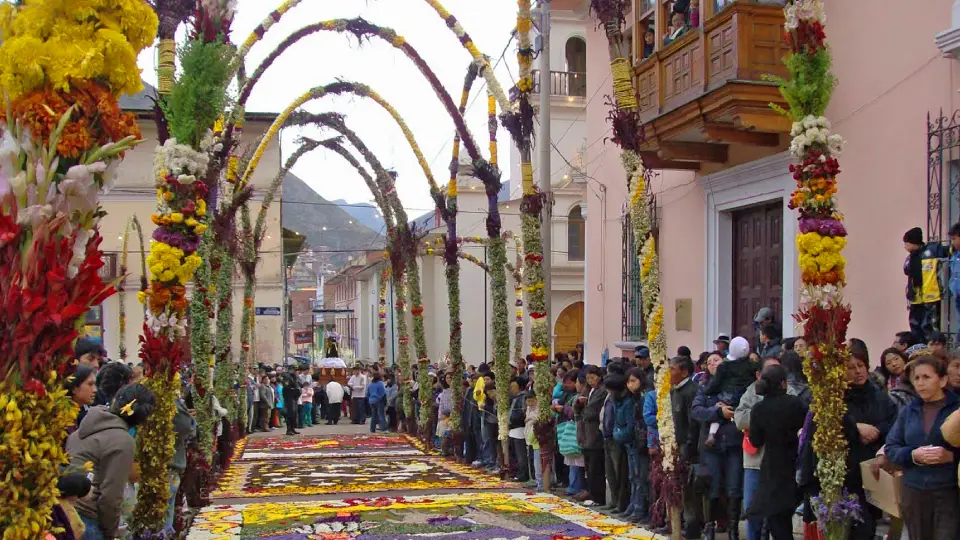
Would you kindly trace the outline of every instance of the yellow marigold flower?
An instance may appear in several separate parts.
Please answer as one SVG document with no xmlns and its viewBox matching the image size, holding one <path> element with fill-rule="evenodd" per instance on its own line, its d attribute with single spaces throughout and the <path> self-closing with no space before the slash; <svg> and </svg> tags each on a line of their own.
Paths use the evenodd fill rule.
<svg viewBox="0 0 960 540">
<path fill-rule="evenodd" d="M 207 230 L 208 226 L 204 224 L 199 224 L 194 228 L 194 232 L 198 235 L 202 234 Z"/>
<path fill-rule="evenodd" d="M 176 276 L 175 275 L 172 271 L 168 270 L 164 270 L 160 275 L 160 281 L 168 282 L 173 280 Z"/>
<path fill-rule="evenodd" d="M 170 216 L 171 220 L 175 223 L 182 223 L 184 219 L 184 217 L 182 213 L 177 212 L 170 214 Z"/>
<path fill-rule="evenodd" d="M 164 191 L 162 197 L 165 201 L 170 201 L 174 198 L 174 194 L 172 192 L 168 191 Z"/>
<path fill-rule="evenodd" d="M 194 227 L 198 225 L 198 221 L 196 219 L 192 218 L 187 218 L 184 222 L 187 226 L 192 227 Z"/>
</svg>

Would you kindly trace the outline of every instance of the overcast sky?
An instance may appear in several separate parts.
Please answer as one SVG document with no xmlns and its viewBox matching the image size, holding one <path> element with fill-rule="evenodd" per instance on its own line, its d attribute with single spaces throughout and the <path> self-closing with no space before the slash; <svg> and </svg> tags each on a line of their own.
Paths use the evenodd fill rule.
<svg viewBox="0 0 960 540">
<path fill-rule="evenodd" d="M 254 90 L 247 110 L 259 112 L 279 112 L 307 89 L 339 78 L 368 84 L 394 106 L 410 126 L 439 183 L 446 182 L 454 129 L 450 119 L 426 81 L 407 57 L 380 39 L 359 46 L 354 38 L 332 32 L 321 32 L 300 41 L 277 60 Z M 303 26 L 328 19 L 361 16 L 377 24 L 393 28 L 421 53 L 457 103 L 470 57 L 425 0 L 369 0 L 331 1 L 305 0 L 269 31 L 265 39 L 253 48 L 247 59 L 248 74 L 286 37 Z M 387 113 L 370 101 L 362 98 L 326 98 L 309 103 L 306 108 L 313 112 L 337 111 L 346 115 L 348 126 L 359 134 L 385 165 L 399 172 L 398 189 L 402 201 L 412 218 L 433 208 L 425 178 L 403 136 Z M 445 0 L 444 5 L 460 20 L 481 50 L 496 62 L 507 45 L 516 21 L 516 0 Z M 371 194 L 355 171 L 338 156 L 321 149 L 301 158 L 293 171 L 328 200 L 344 199 L 351 203 L 371 202 Z M 238 16 L 233 26 L 233 41 L 240 42 L 279 4 L 281 0 L 239 0 Z M 486 149 L 486 98 L 481 96 L 468 112 L 467 122 L 482 148 Z M 516 77 L 516 46 L 512 42 L 496 73 L 505 90 L 512 86 L 511 77 Z M 155 85 L 155 49 L 143 51 L 140 58 L 144 79 Z M 500 129 L 502 168 L 509 172 L 509 134 Z M 284 160 L 292 152 L 296 130 L 287 130 L 282 142 Z M 481 79 L 474 86 L 474 96 L 481 90 Z"/>
</svg>

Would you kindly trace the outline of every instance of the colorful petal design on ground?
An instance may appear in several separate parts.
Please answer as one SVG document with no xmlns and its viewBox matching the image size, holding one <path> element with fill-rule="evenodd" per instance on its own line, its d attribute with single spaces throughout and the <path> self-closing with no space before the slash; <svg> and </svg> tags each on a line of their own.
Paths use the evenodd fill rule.
<svg viewBox="0 0 960 540">
<path fill-rule="evenodd" d="M 247 461 L 255 460 L 296 459 L 315 458 L 319 459 L 383 457 L 407 457 L 424 455 L 422 442 L 403 434 L 372 435 L 335 435 L 323 437 L 308 437 L 288 439 L 267 438 L 245 439 L 235 453 L 239 460 Z"/>
<path fill-rule="evenodd" d="M 387 460 L 374 458 L 343 460 L 313 460 L 291 459 L 268 461 L 241 461 L 233 463 L 221 479 L 220 486 L 211 496 L 216 499 L 274 496 L 305 496 L 335 493 L 367 493 L 378 491 L 472 489 L 505 489 L 518 488 L 516 484 L 504 482 L 469 467 L 439 458 L 421 456 L 413 458 L 400 458 Z"/>
<path fill-rule="evenodd" d="M 243 505 L 215 505 L 202 510 L 195 521 L 187 540 L 231 540 L 269 538 L 273 539 L 372 540 L 400 539 L 405 540 L 440 537 L 451 540 L 479 540 L 492 539 L 515 540 L 646 540 L 657 538 L 645 530 L 575 505 L 557 497 L 516 493 L 470 493 L 464 494 L 412 497 L 387 497 L 289 503 L 259 503 Z"/>
</svg>

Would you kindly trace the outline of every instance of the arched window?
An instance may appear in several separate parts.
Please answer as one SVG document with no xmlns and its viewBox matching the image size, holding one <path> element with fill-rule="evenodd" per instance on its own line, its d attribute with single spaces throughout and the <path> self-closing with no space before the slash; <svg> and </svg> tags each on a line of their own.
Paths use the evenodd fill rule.
<svg viewBox="0 0 960 540">
<path fill-rule="evenodd" d="M 568 216 L 568 260 L 573 261 L 584 261 L 585 257 L 585 221 L 582 215 L 581 206 L 577 205 L 571 210 Z"/>
<path fill-rule="evenodd" d="M 574 36 L 567 40 L 565 46 L 566 76 L 568 79 L 566 82 L 565 95 L 584 97 L 586 96 L 586 73 L 587 69 L 586 50 L 586 42 L 580 37 Z"/>
</svg>

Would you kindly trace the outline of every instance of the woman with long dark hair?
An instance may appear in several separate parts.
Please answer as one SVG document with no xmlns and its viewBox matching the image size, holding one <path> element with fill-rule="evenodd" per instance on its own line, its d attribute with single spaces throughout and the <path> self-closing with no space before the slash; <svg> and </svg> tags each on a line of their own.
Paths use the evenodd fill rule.
<svg viewBox="0 0 960 540">
<path fill-rule="evenodd" d="M 760 470 L 760 483 L 747 511 L 748 517 L 761 517 L 765 519 L 771 536 L 774 540 L 793 540 L 792 517 L 801 497 L 794 472 L 794 465 L 797 459 L 798 433 L 803 426 L 807 412 L 807 407 L 800 398 L 788 394 L 787 371 L 775 362 L 765 366 L 755 386 L 755 392 L 764 398 L 753 407 L 750 416 L 749 440 L 753 446 L 764 449 Z"/>
<path fill-rule="evenodd" d="M 902 411 L 886 439 L 885 454 L 889 460 L 904 470 L 900 511 L 911 539 L 956 539 L 960 530 L 960 498 L 958 494 L 957 471 L 960 464 L 960 449 L 945 440 L 942 428 L 946 420 L 960 408 L 960 399 L 947 389 L 946 366 L 934 356 L 924 355 L 913 360 L 912 378 L 914 387 L 919 397 Z"/>
<path fill-rule="evenodd" d="M 905 366 L 909 360 L 906 354 L 901 350 L 894 347 L 885 349 L 881 354 L 880 359 L 880 364 L 875 371 L 884 377 L 885 388 L 889 390 L 896 388 L 899 384 L 901 379 L 905 373 Z M 909 379 L 909 375 L 905 378 Z"/>
<path fill-rule="evenodd" d="M 75 371 L 64 380 L 64 387 L 67 391 L 70 398 L 79 408 L 78 414 L 75 425 L 70 431 L 71 432 L 78 427 L 90 408 L 94 403 L 97 390 L 96 387 L 96 373 L 92 367 L 81 365 L 77 365 Z"/>
</svg>

